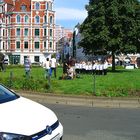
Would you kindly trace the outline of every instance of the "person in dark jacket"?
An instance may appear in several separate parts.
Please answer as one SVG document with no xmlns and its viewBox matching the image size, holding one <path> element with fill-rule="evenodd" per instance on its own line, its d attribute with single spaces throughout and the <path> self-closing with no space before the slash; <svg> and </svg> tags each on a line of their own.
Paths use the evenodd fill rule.
<svg viewBox="0 0 140 140">
<path fill-rule="evenodd" d="M 1 71 L 4 71 L 4 65 L 3 67 L 4 59 L 4 54 L 0 52 L 0 65 Z"/>
<path fill-rule="evenodd" d="M 31 62 L 29 56 L 25 59 L 25 60 L 24 64 L 26 77 L 29 78 L 30 76 L 31 66 Z"/>
</svg>

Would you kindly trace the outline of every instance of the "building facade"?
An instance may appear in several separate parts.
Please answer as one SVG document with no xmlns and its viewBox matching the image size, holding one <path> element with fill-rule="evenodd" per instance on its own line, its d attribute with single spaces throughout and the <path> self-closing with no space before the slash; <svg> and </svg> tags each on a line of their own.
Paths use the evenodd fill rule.
<svg viewBox="0 0 140 140">
<path fill-rule="evenodd" d="M 62 62 L 64 58 L 65 59 L 66 54 L 68 53 L 70 57 L 71 55 L 72 57 L 72 51 L 73 47 L 72 46 L 73 32 L 71 29 L 67 29 L 59 25 L 56 25 L 56 31 L 55 29 L 56 33 L 56 42 L 57 52 L 61 58 Z"/>
<path fill-rule="evenodd" d="M 71 42 L 72 44 L 73 32 L 71 29 L 67 29 L 63 27 L 60 25 L 56 25 L 55 33 L 56 41 L 57 51 L 60 52 L 63 48 L 66 43 L 70 43 L 68 44 L 72 45 Z"/>
<path fill-rule="evenodd" d="M 9 57 L 10 62 L 13 64 L 23 64 L 26 57 L 30 55 L 31 62 L 39 62 L 43 63 L 46 59 L 46 57 L 50 57 L 52 53 L 56 53 L 55 32 L 55 12 L 53 9 L 53 0 L 1 0 L 0 3 L 0 51 L 2 52 Z"/>
</svg>

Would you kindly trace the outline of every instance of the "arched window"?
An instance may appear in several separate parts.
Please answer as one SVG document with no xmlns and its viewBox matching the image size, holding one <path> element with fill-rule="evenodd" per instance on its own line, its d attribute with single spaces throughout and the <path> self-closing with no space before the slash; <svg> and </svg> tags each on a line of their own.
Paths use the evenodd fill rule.
<svg viewBox="0 0 140 140">
<path fill-rule="evenodd" d="M 17 15 L 17 20 L 16 18 L 18 24 L 19 22 L 20 24 L 20 15 Z"/>
<path fill-rule="evenodd" d="M 40 18 L 41 17 L 37 16 L 35 18 L 35 23 L 40 23 Z"/>
<path fill-rule="evenodd" d="M 44 23 L 47 23 L 47 16 L 45 14 L 44 19 Z"/>
<path fill-rule="evenodd" d="M 38 10 L 40 9 L 40 5 L 39 2 L 36 2 L 35 5 L 35 9 Z"/>
<path fill-rule="evenodd" d="M 46 2 L 46 10 L 50 9 L 49 8 L 49 4 L 50 3 Z"/>
<path fill-rule="evenodd" d="M 54 23 L 53 22 L 53 18 L 54 17 L 50 16 L 50 24 Z"/>
<path fill-rule="evenodd" d="M 24 18 L 25 23 L 29 23 L 29 17 L 26 15 Z"/>
</svg>

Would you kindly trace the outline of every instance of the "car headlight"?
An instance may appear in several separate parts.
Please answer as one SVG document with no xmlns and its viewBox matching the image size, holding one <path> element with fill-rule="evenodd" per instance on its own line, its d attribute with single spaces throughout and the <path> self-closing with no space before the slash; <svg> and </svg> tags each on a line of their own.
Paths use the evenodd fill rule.
<svg viewBox="0 0 140 140">
<path fill-rule="evenodd" d="M 0 132 L 0 140 L 31 140 L 32 138 L 31 137 L 22 135 L 9 133 Z"/>
</svg>

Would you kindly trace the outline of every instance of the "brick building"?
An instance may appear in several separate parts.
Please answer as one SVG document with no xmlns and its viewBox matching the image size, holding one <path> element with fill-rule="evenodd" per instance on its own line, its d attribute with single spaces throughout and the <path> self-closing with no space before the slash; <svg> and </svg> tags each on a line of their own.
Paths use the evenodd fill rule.
<svg viewBox="0 0 140 140">
<path fill-rule="evenodd" d="M 29 55 L 31 60 L 31 62 L 44 62 L 46 58 L 46 57 L 50 57 L 51 54 L 56 53 L 55 36 L 55 12 L 53 9 L 54 0 L 0 0 L 0 51 L 9 56 L 9 58 L 10 62 L 15 64 L 17 63 L 22 64 L 24 63 L 24 59 Z"/>
</svg>

